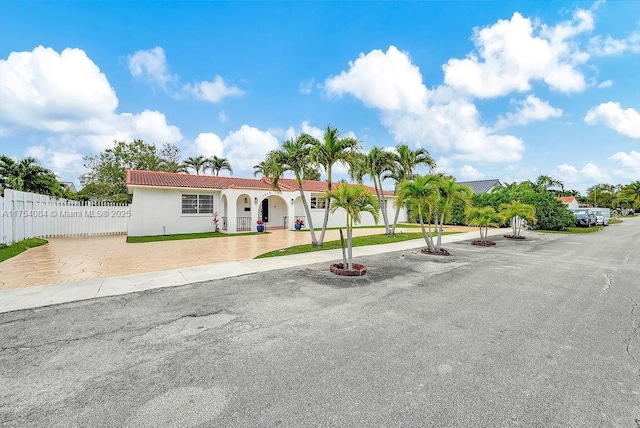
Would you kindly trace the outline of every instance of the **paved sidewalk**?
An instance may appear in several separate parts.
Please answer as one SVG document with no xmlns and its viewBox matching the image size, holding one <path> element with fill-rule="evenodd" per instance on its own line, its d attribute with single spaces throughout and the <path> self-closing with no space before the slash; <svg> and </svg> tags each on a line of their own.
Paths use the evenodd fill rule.
<svg viewBox="0 0 640 428">
<path fill-rule="evenodd" d="M 124 235 L 77 238 L 50 238 L 48 245 L 34 248 L 13 258 L 0 263 L 0 290 L 45 285 L 59 284 L 96 279 L 199 266 L 215 263 L 251 259 L 261 254 L 282 248 L 310 243 L 310 234 L 304 231 L 298 232 L 276 229 L 267 234 L 143 243 L 128 244 Z M 356 231 L 357 236 L 384 233 L 382 228 L 363 228 Z M 328 230 L 324 241 L 339 240 L 339 230 Z M 469 227 L 445 226 L 445 231 L 470 231 Z M 399 225 L 398 232 L 419 232 L 420 228 L 409 228 Z"/>
<path fill-rule="evenodd" d="M 170 287 L 249 274 L 324 262 L 336 262 L 342 259 L 341 249 L 324 251 L 287 256 L 216 263 L 207 265 L 106 278 L 100 278 L 63 284 L 0 290 L 0 313 L 109 296 L 120 295 L 158 288 Z M 353 248 L 353 259 L 364 256 L 389 252 L 417 249 L 426 246 L 423 239 L 396 242 L 398 243 Z M 443 244 L 478 238 L 478 231 L 443 236 Z M 509 229 L 489 229 L 488 236 L 499 235 L 510 232 Z"/>
</svg>

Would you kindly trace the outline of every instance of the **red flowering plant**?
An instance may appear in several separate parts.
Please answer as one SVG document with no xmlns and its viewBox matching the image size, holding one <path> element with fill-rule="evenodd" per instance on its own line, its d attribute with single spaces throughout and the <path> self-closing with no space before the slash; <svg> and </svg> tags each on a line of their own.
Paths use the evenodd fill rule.
<svg viewBox="0 0 640 428">
<path fill-rule="evenodd" d="M 257 220 L 257 225 L 263 225 L 264 223 L 264 221 L 260 219 Z"/>
<path fill-rule="evenodd" d="M 295 224 L 297 225 L 304 226 L 304 220 L 299 218 L 295 220 Z"/>
</svg>

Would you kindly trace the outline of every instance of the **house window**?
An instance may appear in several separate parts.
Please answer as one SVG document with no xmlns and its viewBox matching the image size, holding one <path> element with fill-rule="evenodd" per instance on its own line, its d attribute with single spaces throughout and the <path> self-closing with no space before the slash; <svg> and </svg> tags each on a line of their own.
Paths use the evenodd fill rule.
<svg viewBox="0 0 640 428">
<path fill-rule="evenodd" d="M 213 214 L 213 195 L 190 195 L 182 194 L 182 214 Z"/>
<path fill-rule="evenodd" d="M 310 208 L 313 209 L 325 209 L 326 205 L 326 199 L 320 197 L 312 196 L 310 200 Z"/>
</svg>

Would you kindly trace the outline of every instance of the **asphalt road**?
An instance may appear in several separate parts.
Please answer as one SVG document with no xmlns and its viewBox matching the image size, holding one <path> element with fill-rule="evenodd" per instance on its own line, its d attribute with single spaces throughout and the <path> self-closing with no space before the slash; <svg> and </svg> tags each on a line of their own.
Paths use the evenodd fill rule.
<svg viewBox="0 0 640 428">
<path fill-rule="evenodd" d="M 304 426 L 529 427 L 640 427 L 640 217 L 592 234 L 574 235 L 529 234 L 525 242 L 500 240 L 495 248 L 479 248 L 464 242 L 448 245 L 451 257 L 426 256 L 413 250 L 358 259 L 370 267 L 366 277 L 348 279 L 333 276 L 323 264 L 38 309 L 0 314 L 0 422 L 1 426 L 92 427 L 300 427 Z"/>
</svg>

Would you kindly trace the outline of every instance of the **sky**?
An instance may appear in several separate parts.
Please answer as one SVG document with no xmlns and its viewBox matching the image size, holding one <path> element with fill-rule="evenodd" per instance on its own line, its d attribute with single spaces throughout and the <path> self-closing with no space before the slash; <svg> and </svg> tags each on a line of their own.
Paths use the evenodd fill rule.
<svg viewBox="0 0 640 428">
<path fill-rule="evenodd" d="M 58 1 L 3 0 L 0 4 L 0 152 L 17 159 L 33 155 L 65 181 L 76 181 L 84 171 L 83 156 L 99 153 L 117 142 L 140 138 L 159 147 L 166 143 L 176 144 L 184 157 L 202 155 L 227 157 L 237 177 L 252 177 L 254 166 L 286 139 L 305 132 L 320 138 L 327 125 L 338 127 L 342 136 L 356 136 L 365 152 L 375 146 L 391 149 L 399 143 L 427 149 L 442 171 L 462 181 L 498 178 L 505 184 L 549 175 L 564 182 L 566 188 L 582 191 L 597 183 L 624 184 L 640 179 L 640 1 L 370 1 L 258 1 Z M 346 178 L 346 168 L 337 165 L 334 179 Z"/>
</svg>

